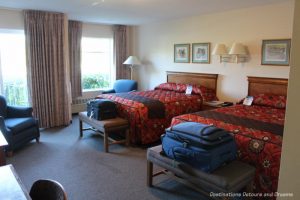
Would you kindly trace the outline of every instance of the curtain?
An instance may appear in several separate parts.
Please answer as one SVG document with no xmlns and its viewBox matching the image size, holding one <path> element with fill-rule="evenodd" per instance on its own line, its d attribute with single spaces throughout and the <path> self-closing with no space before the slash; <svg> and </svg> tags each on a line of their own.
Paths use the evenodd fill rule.
<svg viewBox="0 0 300 200">
<path fill-rule="evenodd" d="M 68 26 L 69 47 L 70 70 L 71 87 L 72 97 L 73 98 L 79 97 L 82 96 L 81 75 L 81 48 L 82 28 L 82 22 L 76 21 L 69 21 Z"/>
<path fill-rule="evenodd" d="M 123 25 L 116 25 L 113 27 L 114 37 L 114 60 L 116 68 L 116 79 L 129 79 L 130 77 L 130 68 L 124 65 L 123 64 L 123 63 L 127 58 L 128 57 L 127 52 L 127 27 Z"/>
<path fill-rule="evenodd" d="M 68 25 L 66 16 L 61 13 L 55 13 L 39 11 L 27 10 L 24 11 L 25 25 L 26 49 L 27 65 L 27 69 L 29 89 L 29 96 L 31 96 L 32 106 L 34 110 L 34 115 L 39 119 L 40 127 L 46 128 L 64 125 L 68 125 L 71 120 L 71 103 L 69 59 L 68 50 Z"/>
</svg>

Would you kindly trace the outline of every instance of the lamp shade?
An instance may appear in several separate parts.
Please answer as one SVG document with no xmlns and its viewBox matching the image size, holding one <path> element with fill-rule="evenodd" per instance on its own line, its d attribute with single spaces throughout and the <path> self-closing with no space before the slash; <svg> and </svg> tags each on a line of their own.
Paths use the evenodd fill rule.
<svg viewBox="0 0 300 200">
<path fill-rule="evenodd" d="M 240 43 L 233 43 L 233 44 L 230 50 L 229 54 L 232 55 L 245 55 L 247 54 L 245 46 Z"/>
<path fill-rule="evenodd" d="M 214 49 L 212 53 L 212 55 L 222 55 L 227 54 L 226 46 L 223 44 L 217 44 Z"/>
<path fill-rule="evenodd" d="M 137 57 L 135 56 L 129 56 L 123 64 L 130 65 L 140 65 L 141 63 Z"/>
</svg>

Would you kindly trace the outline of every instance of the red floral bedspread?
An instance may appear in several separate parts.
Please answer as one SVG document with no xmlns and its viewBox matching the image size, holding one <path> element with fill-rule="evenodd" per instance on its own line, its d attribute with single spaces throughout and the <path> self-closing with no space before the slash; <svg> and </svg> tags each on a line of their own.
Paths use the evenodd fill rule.
<svg viewBox="0 0 300 200">
<path fill-rule="evenodd" d="M 148 119 L 148 111 L 147 107 L 143 104 L 139 102 L 119 97 L 113 94 L 101 94 L 96 98 L 105 98 L 113 100 L 117 103 L 118 114 L 123 117 L 129 120 L 130 124 L 130 132 L 131 142 L 137 144 L 147 144 L 152 143 L 159 140 L 161 135 L 163 134 L 166 128 L 170 126 L 171 121 L 174 116 L 176 116 L 187 113 L 195 112 L 201 110 L 202 102 L 200 95 L 185 95 L 185 93 L 181 93 L 173 91 L 159 90 L 152 90 L 148 91 L 134 92 L 130 93 L 133 94 L 157 100 L 165 104 L 165 118 L 160 118 Z"/>
<path fill-rule="evenodd" d="M 212 124 L 216 126 L 227 130 L 233 132 L 238 146 L 238 159 L 256 167 L 256 173 L 253 187 L 255 192 L 264 193 L 271 193 L 277 191 L 278 179 L 280 163 L 282 140 L 282 136 L 263 131 L 227 123 L 213 119 L 205 118 L 195 114 L 187 114 L 179 116 L 173 118 L 171 125 L 175 125 L 187 121 L 199 122 L 206 124 Z M 278 109 L 270 107 L 252 105 L 252 106 L 236 105 L 234 106 L 221 108 L 213 110 L 213 112 L 219 112 L 245 118 L 252 119 L 284 126 L 285 109 Z"/>
</svg>

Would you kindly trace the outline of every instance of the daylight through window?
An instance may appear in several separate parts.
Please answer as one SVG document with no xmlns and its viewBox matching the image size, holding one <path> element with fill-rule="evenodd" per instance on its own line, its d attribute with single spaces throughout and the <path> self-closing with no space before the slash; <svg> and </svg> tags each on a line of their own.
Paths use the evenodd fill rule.
<svg viewBox="0 0 300 200">
<path fill-rule="evenodd" d="M 25 106 L 29 105 L 28 100 L 27 82 L 26 67 L 25 39 L 24 31 L 0 30 L 0 94 L 5 96 L 8 104 L 11 105 Z"/>
<path fill-rule="evenodd" d="M 112 63 L 113 59 L 112 57 L 113 53 L 112 40 L 111 38 L 94 38 L 82 37 L 82 61 L 81 65 L 82 75 L 82 85 L 83 91 L 94 90 L 109 88 L 113 79 L 112 74 Z"/>
</svg>

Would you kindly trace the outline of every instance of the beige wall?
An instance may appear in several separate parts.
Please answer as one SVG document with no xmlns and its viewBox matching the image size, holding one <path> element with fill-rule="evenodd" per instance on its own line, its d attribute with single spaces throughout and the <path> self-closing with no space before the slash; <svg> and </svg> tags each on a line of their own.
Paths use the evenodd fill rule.
<svg viewBox="0 0 300 200">
<path fill-rule="evenodd" d="M 295 10 L 293 32 L 292 45 L 291 69 L 290 73 L 288 93 L 288 102 L 284 134 L 282 154 L 280 171 L 279 182 L 279 187 L 278 191 L 282 193 L 288 193 L 293 192 L 294 196 L 293 198 L 286 198 L 282 197 L 277 199 L 300 199 L 300 150 L 299 146 L 300 136 L 300 128 L 299 124 L 300 114 L 300 108 L 299 104 L 300 100 L 300 95 L 299 91 L 300 85 L 300 59 L 299 55 L 300 49 L 300 0 L 295 0 Z"/>
<path fill-rule="evenodd" d="M 12 10 L 0 9 L 0 29 L 15 29 L 24 30 L 24 20 L 22 11 L 16 10 Z"/>
<path fill-rule="evenodd" d="M 281 66 L 261 66 L 261 43 L 263 39 L 291 38 L 292 32 L 293 6 L 293 0 L 281 3 L 265 6 L 229 11 L 221 13 L 198 16 L 172 21 L 141 26 L 136 28 L 137 45 L 135 50 L 142 61 L 143 65 L 137 68 L 140 89 L 150 89 L 154 87 L 158 84 L 166 81 L 165 71 L 179 71 L 192 72 L 215 73 L 220 74 L 217 93 L 221 100 L 231 101 L 235 101 L 243 97 L 247 94 L 247 75 L 256 76 L 279 77 L 287 78 L 289 75 L 289 67 Z M 181 64 L 173 62 L 173 45 L 176 43 L 196 43 L 198 42 L 211 42 L 211 46 L 214 47 L 216 43 L 225 43 L 228 47 L 234 42 L 241 42 L 247 46 L 250 53 L 250 61 L 242 64 L 235 64 L 229 63 L 225 64 L 219 63 L 219 57 L 211 56 L 211 64 Z"/>
</svg>

